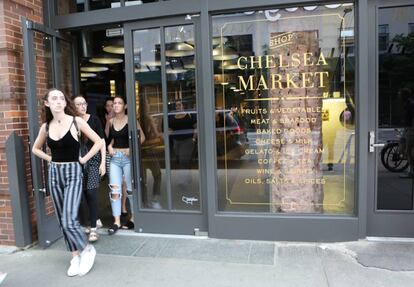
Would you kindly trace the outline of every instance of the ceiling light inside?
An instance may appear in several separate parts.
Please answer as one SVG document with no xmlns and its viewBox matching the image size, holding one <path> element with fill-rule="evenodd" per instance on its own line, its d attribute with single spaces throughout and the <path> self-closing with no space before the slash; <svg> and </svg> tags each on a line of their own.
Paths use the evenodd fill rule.
<svg viewBox="0 0 414 287">
<path fill-rule="evenodd" d="M 94 73 L 82 73 L 80 74 L 81 78 L 90 78 L 95 77 L 98 75 Z"/>
<path fill-rule="evenodd" d="M 103 72 L 108 70 L 110 68 L 103 66 L 85 66 L 80 68 L 80 70 L 83 72 Z"/>
<path fill-rule="evenodd" d="M 227 46 L 223 47 L 220 45 L 214 49 L 213 50 L 213 59 L 216 60 L 222 60 L 220 61 L 226 60 L 230 60 L 238 58 L 238 54 L 236 53 L 235 49 L 228 47 Z"/>
<path fill-rule="evenodd" d="M 192 45 L 182 42 L 180 43 L 170 43 L 166 45 L 166 49 L 165 54 L 167 57 L 182 57 L 194 55 L 194 48 Z"/>
<path fill-rule="evenodd" d="M 96 57 L 92 58 L 89 60 L 91 63 L 100 64 L 115 64 L 122 63 L 123 61 L 122 59 L 118 58 L 109 57 L 105 56 L 106 57 Z"/>
<path fill-rule="evenodd" d="M 110 53 L 117 54 L 125 54 L 125 51 L 124 46 L 110 45 L 103 47 L 103 51 Z"/>
</svg>

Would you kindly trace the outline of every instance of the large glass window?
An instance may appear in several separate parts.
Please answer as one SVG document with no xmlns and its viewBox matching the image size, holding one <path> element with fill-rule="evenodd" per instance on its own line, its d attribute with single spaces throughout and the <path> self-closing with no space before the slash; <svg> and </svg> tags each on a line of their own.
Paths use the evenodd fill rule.
<svg viewBox="0 0 414 287">
<path fill-rule="evenodd" d="M 199 179 L 197 118 L 197 96 L 196 92 L 194 24 L 134 31 L 134 57 L 135 85 L 137 97 L 137 114 L 145 135 L 146 139 L 141 146 L 141 159 L 143 179 L 141 202 L 144 208 L 154 209 L 196 211 L 200 210 L 201 206 Z"/>
<path fill-rule="evenodd" d="M 414 33 L 409 28 L 414 19 L 414 6 L 379 8 L 378 13 L 378 76 L 378 131 L 377 142 L 385 143 L 384 147 L 378 151 L 377 168 L 377 183 L 376 206 L 377 210 L 414 210 L 413 200 L 414 196 L 413 183 L 414 148 L 413 144 L 414 138 L 414 78 L 413 74 L 414 60 Z M 381 44 L 383 32 L 382 27 L 386 27 L 389 32 L 388 36 L 389 40 L 385 52 Z"/>
<path fill-rule="evenodd" d="M 243 12 L 213 16 L 213 49 L 215 96 L 217 172 L 218 180 L 218 211 L 235 212 L 298 213 L 354 214 L 355 127 L 354 48 L 354 4 L 338 4 Z"/>
<path fill-rule="evenodd" d="M 164 1 L 169 1 L 167 0 L 126 0 L 122 1 L 118 0 L 56 0 L 57 8 L 58 15 L 63 15 L 71 13 L 82 12 L 86 11 L 120 7 L 129 6 L 142 5 L 148 3 Z"/>
</svg>

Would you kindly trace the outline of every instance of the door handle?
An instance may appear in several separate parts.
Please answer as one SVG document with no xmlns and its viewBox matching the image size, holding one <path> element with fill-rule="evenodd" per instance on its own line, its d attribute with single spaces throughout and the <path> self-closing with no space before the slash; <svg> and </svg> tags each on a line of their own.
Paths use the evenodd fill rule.
<svg viewBox="0 0 414 287">
<path fill-rule="evenodd" d="M 369 134 L 369 152 L 371 153 L 375 152 L 375 148 L 381 148 L 385 146 L 385 143 L 375 143 L 375 133 L 374 131 L 370 131 Z"/>
<path fill-rule="evenodd" d="M 136 172 L 136 168 L 135 151 L 135 142 L 133 136 L 133 132 L 131 131 L 129 136 L 130 144 L 130 154 L 131 152 L 130 158 L 132 167 L 132 171 L 131 182 L 135 191 L 137 189 L 136 176 L 137 176 Z"/>
</svg>

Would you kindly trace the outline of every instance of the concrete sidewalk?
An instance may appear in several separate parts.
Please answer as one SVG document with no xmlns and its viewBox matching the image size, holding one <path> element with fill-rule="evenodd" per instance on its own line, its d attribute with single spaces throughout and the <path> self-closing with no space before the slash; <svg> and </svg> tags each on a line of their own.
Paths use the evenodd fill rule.
<svg viewBox="0 0 414 287">
<path fill-rule="evenodd" d="M 11 286 L 15 287 L 26 286 L 32 287 L 63 286 L 172 286 L 227 286 L 248 287 L 255 286 L 313 286 L 317 287 L 332 286 L 357 287 L 378 286 L 397 287 L 414 286 L 414 243 L 390 242 L 374 242 L 364 241 L 341 243 L 295 243 L 231 240 L 161 237 L 145 236 L 122 232 L 114 236 L 101 235 L 101 239 L 95 244 L 98 254 L 94 268 L 87 276 L 70 278 L 65 275 L 71 256 L 64 250 L 63 242 L 59 241 L 46 251 L 36 247 L 10 253 L 10 249 L 0 247 L 0 270 L 9 273 L 1 287 Z"/>
</svg>

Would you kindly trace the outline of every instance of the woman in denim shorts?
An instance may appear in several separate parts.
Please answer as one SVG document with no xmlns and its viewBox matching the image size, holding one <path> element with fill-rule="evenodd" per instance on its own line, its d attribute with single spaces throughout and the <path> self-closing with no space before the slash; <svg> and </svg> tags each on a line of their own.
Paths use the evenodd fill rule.
<svg viewBox="0 0 414 287">
<path fill-rule="evenodd" d="M 111 156 L 109 176 L 109 185 L 110 191 L 109 193 L 113 217 L 114 215 L 114 223 L 108 230 L 109 235 L 115 234 L 121 226 L 120 218 L 121 214 L 122 182 L 124 177 L 126 184 L 128 197 L 132 213 L 133 209 L 131 171 L 131 163 L 129 153 L 130 152 L 129 145 L 128 116 L 127 118 L 126 111 L 127 107 L 125 99 L 120 96 L 115 96 L 113 102 L 113 109 L 115 116 L 110 121 L 110 135 L 111 141 L 108 147 L 108 152 Z M 131 215 L 130 220 L 122 227 L 128 229 L 133 229 L 134 227 L 133 215 Z M 139 124 L 137 122 L 137 127 L 140 132 L 140 139 L 141 143 L 146 139 Z"/>
</svg>

